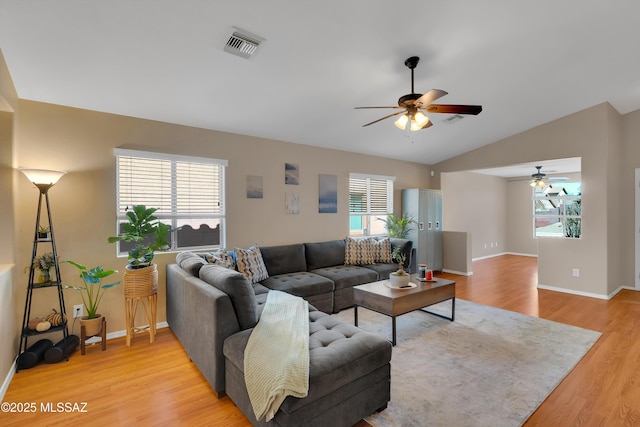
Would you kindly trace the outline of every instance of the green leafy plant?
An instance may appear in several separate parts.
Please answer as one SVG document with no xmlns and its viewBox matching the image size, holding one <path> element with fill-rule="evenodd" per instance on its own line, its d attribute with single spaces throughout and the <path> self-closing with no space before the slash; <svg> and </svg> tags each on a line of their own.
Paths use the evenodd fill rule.
<svg viewBox="0 0 640 427">
<path fill-rule="evenodd" d="M 406 256 L 400 249 L 400 247 L 396 247 L 392 252 L 392 258 L 398 263 L 399 267 L 398 271 L 395 273 L 402 275 L 407 274 L 409 274 L 404 271 L 404 264 L 406 260 Z"/>
<path fill-rule="evenodd" d="M 73 289 L 79 291 L 85 308 L 88 319 L 92 319 L 96 317 L 97 311 L 105 290 L 118 285 L 121 281 L 117 281 L 109 284 L 103 285 L 101 280 L 117 272 L 117 270 L 104 270 L 102 266 L 99 266 L 89 269 L 83 265 L 68 260 L 63 262 L 67 262 L 80 270 L 80 276 L 83 280 L 83 286 L 65 286 L 65 289 Z"/>
<path fill-rule="evenodd" d="M 123 224 L 122 233 L 117 236 L 108 237 L 108 243 L 113 243 L 121 241 L 134 243 L 134 247 L 128 251 L 128 263 L 130 268 L 141 268 L 150 265 L 154 257 L 155 251 L 161 251 L 168 250 L 170 247 L 167 237 L 172 230 L 171 227 L 159 221 L 154 214 L 158 209 L 156 208 L 148 208 L 143 205 L 135 205 L 125 213 L 129 222 Z"/>
<path fill-rule="evenodd" d="M 411 224 L 418 224 L 413 217 L 404 213 L 399 217 L 393 214 L 387 214 L 387 217 L 384 219 L 378 219 L 385 222 L 385 227 L 388 232 L 390 237 L 399 238 L 406 238 L 408 234 L 411 230 Z"/>
</svg>

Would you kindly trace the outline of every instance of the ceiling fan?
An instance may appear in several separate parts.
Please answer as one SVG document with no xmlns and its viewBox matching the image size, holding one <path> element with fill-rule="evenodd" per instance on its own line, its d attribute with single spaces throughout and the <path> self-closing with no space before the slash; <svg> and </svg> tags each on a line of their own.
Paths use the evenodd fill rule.
<svg viewBox="0 0 640 427">
<path fill-rule="evenodd" d="M 394 116 L 401 115 L 399 119 L 395 121 L 395 125 L 402 130 L 408 128 L 413 131 L 424 129 L 432 126 L 432 121 L 423 113 L 438 113 L 455 114 L 478 115 L 482 110 L 482 106 L 478 105 L 462 105 L 432 104 L 435 100 L 447 94 L 447 92 L 439 89 L 432 89 L 424 94 L 414 93 L 414 71 L 419 61 L 419 57 L 414 56 L 407 59 L 404 63 L 411 71 L 411 93 L 400 97 L 398 101 L 398 106 L 354 107 L 357 109 L 366 109 L 387 108 L 400 109 L 401 111 L 395 112 L 362 126 L 365 127 Z"/>
<path fill-rule="evenodd" d="M 547 185 L 544 180 L 547 174 L 541 172 L 542 166 L 535 166 L 537 172 L 531 175 L 532 179 L 529 183 L 531 187 L 544 187 Z M 551 181 L 565 181 L 569 178 L 563 177 L 549 177 L 548 180 Z"/>
</svg>

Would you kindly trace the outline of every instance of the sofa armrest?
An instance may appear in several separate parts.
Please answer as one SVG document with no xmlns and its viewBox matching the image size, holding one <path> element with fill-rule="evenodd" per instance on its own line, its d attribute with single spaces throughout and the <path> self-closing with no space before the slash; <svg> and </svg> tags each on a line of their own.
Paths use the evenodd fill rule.
<svg viewBox="0 0 640 427">
<path fill-rule="evenodd" d="M 167 320 L 171 328 L 181 342 L 187 354 L 205 377 L 220 398 L 225 394 L 225 373 L 223 349 L 225 338 L 241 330 L 230 298 L 227 294 L 200 279 L 189 274 L 175 264 L 169 264 L 167 268 Z"/>
</svg>

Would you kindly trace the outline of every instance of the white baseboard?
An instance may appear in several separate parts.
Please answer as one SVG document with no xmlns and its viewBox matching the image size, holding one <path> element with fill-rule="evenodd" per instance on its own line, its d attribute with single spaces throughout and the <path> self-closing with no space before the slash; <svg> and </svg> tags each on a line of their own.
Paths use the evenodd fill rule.
<svg viewBox="0 0 640 427">
<path fill-rule="evenodd" d="M 15 358 L 10 370 L 7 375 L 0 389 L 0 402 L 2 402 L 7 391 L 10 383 L 16 371 L 17 357 Z M 126 336 L 126 331 L 124 330 L 108 333 L 106 336 L 107 340 Z M 100 342 L 100 337 L 93 337 L 86 341 L 86 344 L 92 344 Z M 166 321 L 157 324 L 157 329 L 165 328 L 169 326 Z"/>
<path fill-rule="evenodd" d="M 530 254 L 524 253 L 510 252 L 506 252 L 505 254 L 518 256 L 535 257 L 537 258 L 538 256 L 538 254 Z"/>
<path fill-rule="evenodd" d="M 472 262 L 491 258 L 500 256 L 508 254 L 505 252 L 500 252 L 502 253 L 498 253 L 480 257 L 474 258 L 472 258 Z"/>
<path fill-rule="evenodd" d="M 124 330 L 119 330 L 121 331 L 116 331 L 109 333 L 107 333 L 106 338 L 108 340 L 122 337 L 126 336 L 126 331 Z M 93 337 L 84 342 L 87 344 L 92 344 L 101 342 L 99 337 Z M 157 329 L 165 328 L 169 326 L 167 322 L 166 321 L 164 322 L 158 323 L 156 326 Z M 146 326 L 140 326 L 143 328 Z"/>
<path fill-rule="evenodd" d="M 446 269 L 441 270 L 446 273 L 457 274 L 455 275 L 471 276 L 473 275 L 473 271 L 466 272 L 462 272 L 454 270 Z"/>
<path fill-rule="evenodd" d="M 598 294 L 562 288 L 538 284 L 536 288 L 541 289 L 555 291 L 565 293 L 594 298 L 606 300 L 610 300 L 612 298 L 623 289 L 636 290 L 635 287 L 621 286 L 614 291 L 608 295 Z"/>
<path fill-rule="evenodd" d="M 15 373 L 16 369 L 17 358 L 15 358 L 13 363 L 2 385 L 2 388 L 0 388 L 0 402 L 4 401 L 4 397 L 11 381 Z"/>
<path fill-rule="evenodd" d="M 515 252 L 500 252 L 502 253 L 498 253 L 480 257 L 474 258 L 472 258 L 472 261 L 477 261 L 505 255 L 525 256 L 530 257 L 538 257 L 538 255 L 536 254 L 519 253 Z"/>
</svg>

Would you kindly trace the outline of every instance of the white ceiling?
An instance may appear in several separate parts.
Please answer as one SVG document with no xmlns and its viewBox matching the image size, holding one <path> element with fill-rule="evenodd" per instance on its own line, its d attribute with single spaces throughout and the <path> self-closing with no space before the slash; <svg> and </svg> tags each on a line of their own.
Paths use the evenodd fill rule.
<svg viewBox="0 0 640 427">
<path fill-rule="evenodd" d="M 76 1 L 0 0 L 0 45 L 20 98 L 224 131 L 432 164 L 602 102 L 609 102 L 622 114 L 640 108 L 640 58 L 638 54 L 640 2 L 629 0 L 540 0 L 533 2 L 507 0 L 463 1 L 324 0 L 313 2 L 286 0 L 152 0 Z M 361 126 L 393 110 L 354 110 L 355 106 L 394 105 L 399 97 L 410 92 L 410 72 L 404 65 L 405 58 L 416 55 L 422 58 L 415 72 L 415 90 L 421 94 L 435 87 L 449 92 L 439 103 L 481 104 L 484 112 L 449 125 L 441 121 L 449 115 L 431 114 L 435 126 L 408 136 L 389 119 L 365 128 Z M 233 25 L 266 38 L 255 58 L 246 60 L 222 51 Z"/>
<path fill-rule="evenodd" d="M 581 173 L 581 158 L 575 158 L 553 159 L 548 160 L 525 163 L 501 167 L 481 169 L 469 171 L 472 172 L 495 176 L 506 178 L 525 178 L 530 179 L 532 174 L 537 173 L 536 166 L 542 166 L 541 172 L 550 176 L 558 177 L 562 174 L 577 173 Z"/>
</svg>

